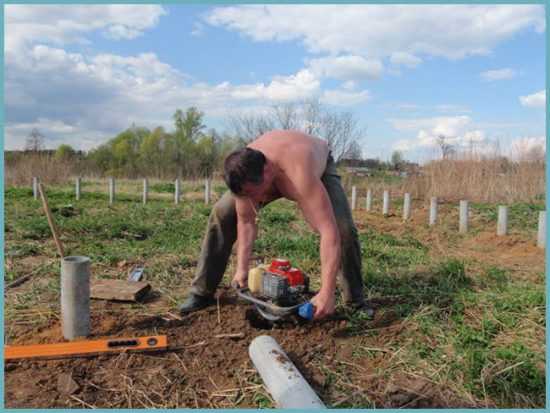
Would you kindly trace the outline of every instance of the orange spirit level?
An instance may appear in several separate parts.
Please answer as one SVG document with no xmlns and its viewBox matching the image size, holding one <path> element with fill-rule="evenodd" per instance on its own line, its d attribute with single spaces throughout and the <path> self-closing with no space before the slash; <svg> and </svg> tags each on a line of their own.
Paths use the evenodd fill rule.
<svg viewBox="0 0 550 413">
<path fill-rule="evenodd" d="M 33 358 L 57 358 L 83 356 L 109 352 L 140 351 L 147 351 L 162 350 L 167 348 L 167 337 L 163 335 L 161 336 L 150 336 L 134 338 L 121 338 L 101 340 L 68 342 L 49 344 L 14 346 L 5 345 L 4 350 L 4 356 L 5 360 Z"/>
</svg>

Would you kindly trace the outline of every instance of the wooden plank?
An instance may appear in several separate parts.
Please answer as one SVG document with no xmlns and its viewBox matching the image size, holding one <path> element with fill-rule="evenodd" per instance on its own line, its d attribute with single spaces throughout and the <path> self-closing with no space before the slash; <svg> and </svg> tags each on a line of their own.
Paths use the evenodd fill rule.
<svg viewBox="0 0 550 413">
<path fill-rule="evenodd" d="M 5 360 L 33 358 L 58 358 L 84 356 L 95 354 L 115 352 L 163 350 L 167 348 L 167 336 L 164 335 L 160 336 L 154 336 L 123 338 L 83 341 L 66 342 L 50 344 L 45 344 L 14 346 L 5 345 L 4 349 L 4 356 Z"/>
<path fill-rule="evenodd" d="M 95 279 L 91 281 L 90 297 L 94 299 L 99 299 L 119 301 L 138 301 L 142 298 L 149 292 L 151 288 L 149 284 L 145 282 L 130 282 L 126 280 L 110 279 Z"/>
</svg>

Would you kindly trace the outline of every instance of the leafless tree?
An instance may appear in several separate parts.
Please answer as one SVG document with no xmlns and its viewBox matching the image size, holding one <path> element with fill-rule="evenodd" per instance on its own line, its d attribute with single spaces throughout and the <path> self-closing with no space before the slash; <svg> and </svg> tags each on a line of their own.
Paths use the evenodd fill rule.
<svg viewBox="0 0 550 413">
<path fill-rule="evenodd" d="M 264 133 L 275 128 L 275 124 L 269 115 L 247 115 L 241 114 L 232 116 L 229 119 L 229 124 L 235 136 L 241 139 L 245 142 L 249 142 Z"/>
<path fill-rule="evenodd" d="M 343 155 L 342 157 L 345 159 L 360 160 L 363 158 L 362 155 L 362 151 L 361 147 L 358 143 L 357 141 L 353 141 L 349 146 L 347 150 Z"/>
<path fill-rule="evenodd" d="M 298 104 L 291 103 L 272 106 L 270 111 L 262 115 L 238 115 L 230 118 L 229 123 L 235 135 L 247 142 L 272 129 L 299 130 L 306 133 L 326 140 L 336 162 L 350 149 L 350 145 L 357 144 L 362 135 L 363 131 L 359 128 L 357 120 L 351 112 L 332 112 L 320 104 L 318 100 L 308 100 Z"/>
<path fill-rule="evenodd" d="M 331 151 L 336 161 L 338 161 L 348 150 L 351 144 L 358 142 L 363 132 L 358 126 L 358 122 L 351 112 L 333 113 L 326 112 L 322 118 L 321 127 L 319 133 L 319 137 L 324 138 L 327 142 Z"/>
<path fill-rule="evenodd" d="M 278 127 L 285 130 L 294 130 L 299 129 L 298 120 L 298 111 L 294 103 L 287 103 L 286 104 L 276 105 L 273 106 L 272 109 L 274 113 L 274 119 Z"/>
<path fill-rule="evenodd" d="M 437 140 L 436 138 L 437 144 L 440 148 L 442 153 L 442 159 L 447 159 L 452 155 L 455 153 L 455 149 L 453 145 L 451 145 L 448 141 L 448 137 L 444 135 L 438 135 Z"/>
<path fill-rule="evenodd" d="M 318 136 L 320 133 L 321 123 L 321 119 L 323 115 L 323 110 L 319 101 L 315 99 L 311 99 L 303 102 L 303 123 L 302 128 L 305 133 L 315 136 Z"/>
<path fill-rule="evenodd" d="M 27 136 L 25 146 L 25 150 L 37 152 L 45 149 L 44 137 L 37 128 L 33 128 L 29 135 Z"/>
</svg>

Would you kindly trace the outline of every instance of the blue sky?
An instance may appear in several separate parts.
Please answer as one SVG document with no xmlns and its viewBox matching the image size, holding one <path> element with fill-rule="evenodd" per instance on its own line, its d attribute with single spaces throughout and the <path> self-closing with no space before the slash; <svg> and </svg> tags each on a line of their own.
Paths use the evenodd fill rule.
<svg viewBox="0 0 550 413">
<path fill-rule="evenodd" d="M 360 5 L 333 6 L 319 5 L 232 6 L 166 5 L 99 5 L 95 6 L 5 5 L 5 149 L 21 149 L 31 128 L 38 128 L 46 137 L 46 145 L 53 149 L 63 142 L 83 150 L 96 147 L 132 124 L 173 129 L 171 116 L 177 108 L 195 106 L 204 112 L 207 126 L 224 132 L 232 115 L 261 113 L 273 105 L 317 99 L 330 110 L 352 112 L 366 132 L 361 140 L 364 156 L 387 159 L 395 149 L 403 151 L 408 159 L 422 160 L 436 153 L 435 138 L 442 133 L 457 147 L 473 145 L 480 151 L 493 151 L 496 141 L 504 154 L 545 147 L 545 25 L 542 5 L 506 5 L 502 6 Z"/>
</svg>

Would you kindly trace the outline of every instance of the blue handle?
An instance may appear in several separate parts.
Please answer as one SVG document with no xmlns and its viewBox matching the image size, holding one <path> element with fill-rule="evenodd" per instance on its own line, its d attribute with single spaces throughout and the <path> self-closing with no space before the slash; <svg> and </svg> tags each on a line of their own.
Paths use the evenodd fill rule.
<svg viewBox="0 0 550 413">
<path fill-rule="evenodd" d="M 309 302 L 302 304 L 298 309 L 298 314 L 303 318 L 309 320 L 313 319 L 314 311 L 314 305 L 310 302 Z"/>
</svg>

